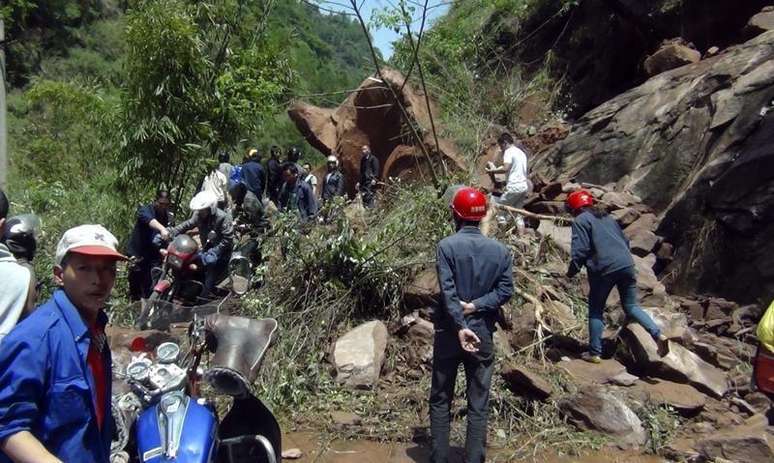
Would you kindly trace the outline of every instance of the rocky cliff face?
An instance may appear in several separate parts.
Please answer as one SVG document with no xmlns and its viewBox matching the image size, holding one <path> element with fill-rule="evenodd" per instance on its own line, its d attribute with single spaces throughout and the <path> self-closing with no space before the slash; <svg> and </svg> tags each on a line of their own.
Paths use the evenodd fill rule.
<svg viewBox="0 0 774 463">
<path fill-rule="evenodd" d="M 774 294 L 774 175 L 774 30 L 705 60 L 657 75 L 640 86 L 618 96 L 582 116 L 566 139 L 554 149 L 540 155 L 533 164 L 536 170 L 551 177 L 574 178 L 579 181 L 600 184 L 617 183 L 618 190 L 632 190 L 658 212 L 661 220 L 658 233 L 677 246 L 676 259 L 667 272 L 672 274 L 672 287 L 679 292 L 703 292 L 716 294 L 742 301 L 771 298 Z"/>
</svg>

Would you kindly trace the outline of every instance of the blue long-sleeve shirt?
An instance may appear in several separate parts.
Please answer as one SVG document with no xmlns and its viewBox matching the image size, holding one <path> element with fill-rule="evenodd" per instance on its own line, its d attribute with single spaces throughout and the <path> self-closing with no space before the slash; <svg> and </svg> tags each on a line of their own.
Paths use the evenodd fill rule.
<svg viewBox="0 0 774 463">
<path fill-rule="evenodd" d="M 110 349 L 106 346 L 102 352 L 105 389 L 104 418 L 102 430 L 98 428 L 95 406 L 96 387 L 87 359 L 91 338 L 89 331 L 78 311 L 62 290 L 57 290 L 49 301 L 42 305 L 21 322 L 0 342 L 0 442 L 21 431 L 29 431 L 54 455 L 64 462 L 108 463 L 112 431 L 111 404 L 112 367 Z M 108 319 L 101 311 L 97 321 L 103 328 Z M 0 452 L 0 463 L 10 462 L 7 456 Z"/>
<path fill-rule="evenodd" d="M 279 210 L 284 211 L 297 211 L 301 222 L 304 223 L 316 216 L 319 206 L 310 185 L 304 181 L 298 180 L 292 185 L 284 183 L 279 194 Z"/>
<path fill-rule="evenodd" d="M 629 249 L 629 242 L 614 218 L 609 215 L 598 217 L 589 211 L 584 211 L 575 218 L 572 225 L 571 260 L 568 275 L 573 275 L 579 272 L 583 265 L 586 265 L 588 272 L 604 275 L 635 265 Z"/>
<path fill-rule="evenodd" d="M 242 167 L 241 176 L 248 190 L 252 192 L 258 199 L 262 199 L 265 187 L 266 179 L 266 174 L 264 168 L 259 162 L 251 160 L 245 163 Z"/>
<path fill-rule="evenodd" d="M 489 331 L 493 331 L 499 308 L 511 298 L 513 293 L 512 262 L 510 252 L 503 244 L 482 235 L 479 229 L 473 226 L 467 226 L 462 228 L 455 234 L 445 238 L 438 244 L 436 267 L 441 293 L 442 310 L 436 311 L 434 323 L 441 328 L 452 328 L 458 330 L 462 328 L 486 327 Z M 460 301 L 471 302 L 476 306 L 476 313 L 465 317 Z"/>
</svg>

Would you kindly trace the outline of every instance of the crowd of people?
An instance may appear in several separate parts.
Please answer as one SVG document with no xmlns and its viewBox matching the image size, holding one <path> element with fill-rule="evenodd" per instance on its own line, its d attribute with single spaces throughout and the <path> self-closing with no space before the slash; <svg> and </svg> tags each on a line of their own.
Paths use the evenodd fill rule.
<svg viewBox="0 0 774 463">
<path fill-rule="evenodd" d="M 0 271 L 4 279 L 0 299 L 0 462 L 108 462 L 111 431 L 111 354 L 105 338 L 105 307 L 115 282 L 117 261 L 131 260 L 130 289 L 132 298 L 147 297 L 151 289 L 151 268 L 159 263 L 158 241 L 197 228 L 201 237 L 200 261 L 206 270 L 205 286 L 209 291 L 227 263 L 233 242 L 234 224 L 229 211 L 239 211 L 258 229 L 266 227 L 265 207 L 270 201 L 280 210 L 297 215 L 300 223 L 315 219 L 320 203 L 345 195 L 345 180 L 335 156 L 326 158 L 326 176 L 317 180 L 308 165 L 299 165 L 299 150 L 290 149 L 284 162 L 279 161 L 279 149 L 273 146 L 265 166 L 257 149 L 250 149 L 242 164 L 232 165 L 225 154 L 202 182 L 201 190 L 190 200 L 191 218 L 175 226 L 170 210 L 170 193 L 160 189 L 152 203 L 138 208 L 135 225 L 127 249 L 128 257 L 120 253 L 115 235 L 100 225 L 81 225 L 67 230 L 57 245 L 53 275 L 58 288 L 47 302 L 34 309 L 35 275 L 10 251 L 6 232 L 13 219 L 6 221 L 10 203 L 0 190 Z M 431 460 L 439 463 L 448 461 L 451 406 L 458 367 L 464 365 L 467 401 L 466 462 L 483 462 L 485 457 L 489 392 L 494 364 L 493 335 L 503 307 L 514 293 L 511 250 L 503 244 L 482 234 L 479 226 L 494 202 L 514 207 L 522 205 L 530 186 L 527 176 L 527 156 L 508 133 L 498 139 L 504 164 L 488 166 L 489 174 L 506 174 L 505 190 L 500 198 L 490 198 L 474 187 L 461 187 L 452 196 L 450 208 L 457 232 L 439 242 L 436 254 L 436 268 L 441 295 L 439 308 L 434 312 L 435 335 L 430 398 Z M 669 352 L 668 341 L 637 303 L 636 280 L 629 244 L 618 223 L 602 209 L 588 191 L 581 190 L 568 195 L 567 208 L 574 217 L 568 279 L 585 267 L 589 282 L 589 349 L 584 359 L 595 363 L 600 362 L 604 304 L 613 286 L 618 288 L 625 313 L 650 332 L 662 356 Z M 380 165 L 368 146 L 363 146 L 358 186 L 365 207 L 373 207 Z M 517 233 L 524 228 L 523 218 L 515 218 Z"/>
</svg>

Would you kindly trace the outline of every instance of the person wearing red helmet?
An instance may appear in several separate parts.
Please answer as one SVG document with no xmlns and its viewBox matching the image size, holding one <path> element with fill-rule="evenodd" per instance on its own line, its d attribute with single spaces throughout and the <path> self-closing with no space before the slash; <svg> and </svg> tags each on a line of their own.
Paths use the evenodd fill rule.
<svg viewBox="0 0 774 463">
<path fill-rule="evenodd" d="M 450 411 L 457 371 L 461 362 L 464 366 L 467 386 L 467 431 L 465 447 L 466 462 L 484 462 L 487 427 L 489 390 L 494 363 L 493 334 L 501 306 L 511 298 L 513 293 L 511 252 L 502 244 L 481 234 L 478 225 L 487 212 L 487 197 L 475 188 L 461 187 L 453 196 L 451 207 L 457 231 L 454 235 L 445 238 L 438 243 L 436 267 L 441 293 L 441 305 L 434 313 L 435 334 L 431 391 L 430 395 L 431 447 L 431 462 L 446 463 L 449 451 Z"/>
<path fill-rule="evenodd" d="M 588 298 L 589 350 L 583 358 L 593 363 L 601 362 L 602 346 L 601 340 L 604 327 L 603 316 L 607 298 L 614 287 L 618 290 L 623 308 L 628 318 L 635 320 L 646 329 L 657 343 L 659 355 L 663 356 L 668 353 L 668 341 L 649 315 L 640 308 L 637 302 L 637 289 L 634 262 L 629 249 L 629 242 L 615 219 L 600 208 L 594 207 L 594 199 L 592 194 L 585 190 L 579 190 L 570 194 L 567 199 L 567 206 L 575 217 L 572 226 L 571 259 L 567 273 L 570 278 L 576 275 L 585 264 L 590 288 Z"/>
</svg>

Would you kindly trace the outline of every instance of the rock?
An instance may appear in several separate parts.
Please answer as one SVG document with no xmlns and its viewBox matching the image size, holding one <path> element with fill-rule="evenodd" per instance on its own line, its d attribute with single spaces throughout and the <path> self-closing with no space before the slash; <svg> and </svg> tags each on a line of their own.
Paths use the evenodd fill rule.
<svg viewBox="0 0 774 463">
<path fill-rule="evenodd" d="M 624 229 L 624 234 L 630 239 L 639 233 L 646 231 L 654 231 L 658 224 L 658 220 L 654 213 L 646 213 L 648 214 L 643 214 L 635 221 L 629 226 Z"/>
<path fill-rule="evenodd" d="M 663 242 L 659 247 L 656 256 L 659 260 L 671 261 L 673 259 L 674 251 L 674 247 L 671 243 Z"/>
<path fill-rule="evenodd" d="M 713 47 L 708 48 L 706 52 L 705 57 L 709 57 L 717 55 L 720 51 L 720 48 L 716 46 L 711 46 Z"/>
<path fill-rule="evenodd" d="M 642 381 L 637 386 L 646 392 L 652 402 L 658 404 L 669 405 L 682 414 L 687 415 L 694 415 L 706 406 L 706 397 L 692 386 L 658 379 L 652 379 L 654 380 Z"/>
<path fill-rule="evenodd" d="M 638 377 L 627 372 L 622 372 L 608 380 L 608 383 L 611 384 L 625 387 L 629 387 L 634 385 L 639 379 Z"/>
<path fill-rule="evenodd" d="M 331 417 L 333 425 L 338 429 L 344 429 L 350 427 L 359 425 L 362 423 L 362 419 L 357 415 L 353 413 L 342 411 L 331 411 Z"/>
<path fill-rule="evenodd" d="M 561 182 L 555 181 L 556 182 L 551 182 L 541 189 L 540 192 L 541 197 L 547 200 L 553 200 L 557 197 L 562 194 L 563 186 Z"/>
<path fill-rule="evenodd" d="M 644 63 L 644 67 L 648 76 L 653 76 L 672 69 L 685 65 L 699 62 L 701 58 L 700 52 L 684 45 L 674 43 L 663 46 L 652 55 L 647 58 Z"/>
<path fill-rule="evenodd" d="M 771 408 L 772 403 L 768 396 L 761 392 L 754 392 L 748 394 L 744 397 L 745 401 L 755 408 L 759 413 L 764 413 Z"/>
<path fill-rule="evenodd" d="M 774 78 L 774 31 L 768 31 L 745 43 L 730 47 L 711 59 L 655 76 L 641 85 L 611 99 L 580 117 L 567 137 L 556 146 L 532 157 L 530 168 L 549 178 L 572 178 L 576 181 L 602 185 L 628 177 L 621 187 L 636 194 L 662 218 L 656 233 L 678 249 L 669 270 L 673 291 L 685 294 L 710 293 L 743 303 L 769 298 L 774 292 L 774 228 L 774 191 L 770 187 L 774 173 L 774 111 L 767 110 L 771 103 Z M 738 10 L 738 3 L 729 12 Z"/>
<path fill-rule="evenodd" d="M 404 287 L 404 291 L 403 300 L 405 308 L 412 310 L 429 306 L 437 306 L 439 301 L 440 289 L 437 276 L 435 269 L 425 269 L 418 274 L 411 282 Z"/>
<path fill-rule="evenodd" d="M 569 421 L 579 428 L 601 432 L 616 438 L 616 442 L 620 443 L 625 446 L 634 447 L 644 444 L 647 438 L 641 422 L 635 413 L 619 398 L 612 394 L 595 387 L 584 390 L 577 394 L 559 402 L 559 408 Z"/>
<path fill-rule="evenodd" d="M 562 190 L 563 193 L 571 193 L 578 190 L 582 188 L 583 187 L 579 184 L 574 182 L 570 182 L 563 185 Z"/>
<path fill-rule="evenodd" d="M 288 459 L 290 460 L 299 459 L 303 457 L 303 452 L 298 448 L 290 448 L 292 449 L 287 449 L 282 451 L 281 455 L 282 459 Z"/>
<path fill-rule="evenodd" d="M 771 436 L 767 433 L 764 426 L 756 425 L 743 425 L 724 430 L 697 443 L 696 448 L 705 458 L 716 461 L 721 458 L 734 462 L 755 463 L 769 463 L 774 461 L 774 448 Z"/>
<path fill-rule="evenodd" d="M 534 342 L 535 330 L 537 322 L 534 311 L 535 307 L 530 303 L 525 303 L 520 310 L 516 310 L 512 320 L 513 328 L 510 334 L 510 344 L 514 349 L 518 350 L 528 346 Z"/>
<path fill-rule="evenodd" d="M 556 215 L 562 215 L 565 211 L 565 203 L 562 201 L 538 201 L 524 207 L 529 211 L 537 214 Z"/>
<path fill-rule="evenodd" d="M 406 79 L 395 69 L 383 68 L 381 73 L 385 81 L 370 76 L 336 108 L 320 108 L 301 102 L 294 103 L 288 110 L 288 115 L 301 133 L 312 146 L 326 156 L 334 152 L 338 154 L 348 194 L 354 196 L 359 174 L 359 165 L 362 145 L 368 144 L 382 167 L 380 178 L 385 179 L 392 177 L 413 179 L 428 174 L 427 160 L 412 137 L 406 137 L 404 130 L 407 123 L 417 127 L 425 145 L 430 148 L 430 156 L 434 163 L 442 159 L 451 170 L 464 170 L 468 167 L 458 150 L 450 141 L 440 138 L 437 150 L 431 128 L 430 115 L 423 95 L 415 90 L 410 82 L 404 85 Z M 410 121 L 405 121 L 392 93 L 386 86 L 390 85 L 394 89 L 405 108 Z M 432 111 L 437 116 L 438 110 L 431 100 Z M 482 174 L 482 179 L 488 182 L 488 175 Z M 483 173 L 483 169 L 476 170 Z"/>
<path fill-rule="evenodd" d="M 651 253 L 655 248 L 659 241 L 659 238 L 654 232 L 643 230 L 635 234 L 630 241 L 630 246 L 632 253 L 641 257 L 644 257 Z"/>
<path fill-rule="evenodd" d="M 562 250 L 569 255 L 571 250 L 571 238 L 572 236 L 571 227 L 567 226 L 559 226 L 550 220 L 541 220 L 537 230 L 540 234 L 548 237 Z"/>
<path fill-rule="evenodd" d="M 656 343 L 650 335 L 639 324 L 630 323 L 622 330 L 621 335 L 629 348 L 639 369 L 645 372 L 650 376 L 692 385 L 697 389 L 716 398 L 721 398 L 728 391 L 728 379 L 725 373 L 706 362 L 689 350 L 677 343 L 670 342 L 670 352 L 664 357 L 658 356 Z"/>
<path fill-rule="evenodd" d="M 613 211 L 611 214 L 618 222 L 622 228 L 626 228 L 639 218 L 640 214 L 637 210 L 633 208 L 628 207 Z"/>
<path fill-rule="evenodd" d="M 511 364 L 504 368 L 501 373 L 501 376 L 512 393 L 529 399 L 543 401 L 549 398 L 553 393 L 553 387 L 541 376 L 522 367 L 518 367 Z"/>
<path fill-rule="evenodd" d="M 744 30 L 745 35 L 751 38 L 766 32 L 774 30 L 774 8 L 765 6 L 761 12 L 751 17 L 747 25 Z"/>
<path fill-rule="evenodd" d="M 375 385 L 379 378 L 382 365 L 384 361 L 388 335 L 386 326 L 380 321 L 372 321 L 354 328 L 336 341 L 333 351 L 333 362 L 337 372 L 337 381 L 353 387 L 370 387 Z"/>
<path fill-rule="evenodd" d="M 687 316 L 679 312 L 672 312 L 655 307 L 642 307 L 645 312 L 651 317 L 664 335 L 669 339 L 685 345 L 690 345 L 695 342 L 696 336 L 688 326 Z"/>
<path fill-rule="evenodd" d="M 590 385 L 595 384 L 599 385 L 609 383 L 614 378 L 626 372 L 626 367 L 614 359 L 604 359 L 598 364 L 593 364 L 580 359 L 574 359 L 572 360 L 559 362 L 557 366 L 565 371 L 575 380 L 581 384 L 586 385 Z"/>
<path fill-rule="evenodd" d="M 612 191 L 604 194 L 601 199 L 601 202 L 614 206 L 618 209 L 622 209 L 635 204 L 641 202 L 640 198 L 636 196 L 626 192 L 616 192 Z"/>
</svg>

